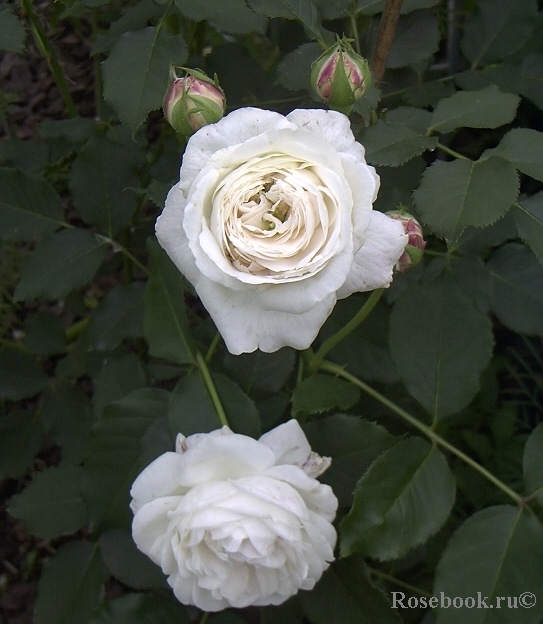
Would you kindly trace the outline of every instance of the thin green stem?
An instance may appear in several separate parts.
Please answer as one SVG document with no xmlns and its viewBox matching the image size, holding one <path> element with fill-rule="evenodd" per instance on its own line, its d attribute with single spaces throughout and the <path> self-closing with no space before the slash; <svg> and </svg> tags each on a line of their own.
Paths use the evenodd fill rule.
<svg viewBox="0 0 543 624">
<path fill-rule="evenodd" d="M 455 158 L 456 159 L 460 159 L 469 160 L 467 157 L 451 149 L 445 145 L 439 142 L 436 145 L 437 148 L 451 156 Z"/>
<path fill-rule="evenodd" d="M 208 620 L 209 614 L 210 613 L 206 612 L 202 615 L 202 617 L 199 624 L 206 624 L 207 620 Z"/>
<path fill-rule="evenodd" d="M 77 115 L 77 109 L 71 95 L 68 85 L 56 56 L 53 48 L 50 43 L 46 33 L 34 9 L 32 0 L 22 0 L 22 4 L 31 24 L 36 42 L 40 50 L 45 58 L 50 69 L 63 101 L 67 114 L 72 117 Z"/>
<path fill-rule="evenodd" d="M 494 475 L 470 457 L 443 438 L 432 429 L 417 419 L 364 382 L 358 378 L 344 370 L 340 365 L 327 361 L 323 361 L 320 366 L 321 369 L 338 376 L 350 382 L 357 387 L 389 409 L 406 422 L 429 438 L 434 443 L 442 447 L 471 467 L 494 485 L 521 507 L 525 506 L 525 500 Z"/>
<path fill-rule="evenodd" d="M 3 347 L 9 349 L 28 353 L 29 352 L 27 348 L 22 344 L 3 338 L 0 338 L 0 347 Z"/>
<path fill-rule="evenodd" d="M 206 362 L 204 358 L 200 352 L 196 352 L 196 361 L 202 376 L 203 381 L 216 412 L 220 423 L 223 426 L 229 426 L 228 420 L 210 372 Z"/>
<path fill-rule="evenodd" d="M 217 331 L 213 339 L 205 356 L 205 362 L 208 364 L 211 360 L 218 345 L 220 341 L 221 337 L 220 333 L 218 332 Z"/>
<path fill-rule="evenodd" d="M 65 332 L 68 342 L 74 341 L 83 331 L 89 323 L 90 317 L 84 317 L 67 328 Z"/>
<path fill-rule="evenodd" d="M 400 580 L 393 576 L 374 568 L 368 566 L 368 570 L 371 575 L 395 585 L 416 594 L 430 598 L 432 597 L 432 594 L 428 592 L 410 584 Z"/>
<path fill-rule="evenodd" d="M 354 39 L 355 49 L 360 56 L 361 52 L 359 37 L 357 17 L 357 8 L 355 2 L 352 9 L 349 14 L 349 18 L 352 37 Z"/>
<path fill-rule="evenodd" d="M 309 359 L 310 363 L 310 368 L 314 371 L 318 369 L 327 354 L 353 331 L 364 321 L 374 308 L 383 294 L 384 289 L 378 289 L 373 291 L 362 307 L 350 321 L 334 334 L 325 340 L 315 354 Z"/>
</svg>

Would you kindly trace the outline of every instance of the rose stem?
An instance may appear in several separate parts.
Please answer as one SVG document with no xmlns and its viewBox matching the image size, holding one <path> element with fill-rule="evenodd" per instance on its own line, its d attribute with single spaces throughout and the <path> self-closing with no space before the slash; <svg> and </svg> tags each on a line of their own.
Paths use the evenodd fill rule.
<svg viewBox="0 0 543 624">
<path fill-rule="evenodd" d="M 77 115 L 77 110 L 73 100 L 66 80 L 56 57 L 53 49 L 35 11 L 31 0 L 23 0 L 22 4 L 30 21 L 35 39 L 38 46 L 45 58 L 54 78 L 64 104 L 68 116 L 72 117 Z"/>
<path fill-rule="evenodd" d="M 361 380 L 347 372 L 340 366 L 334 363 L 327 361 L 323 361 L 319 367 L 323 370 L 343 378 L 359 388 L 393 412 L 416 429 L 425 435 L 434 443 L 442 447 L 450 452 L 479 473 L 503 492 L 509 497 L 514 500 L 517 505 L 524 507 L 526 501 L 518 494 L 478 463 L 453 445 L 447 441 L 429 427 L 420 421 Z"/>
<path fill-rule="evenodd" d="M 362 307 L 352 319 L 337 332 L 325 340 L 315 354 L 309 358 L 309 367 L 312 371 L 316 371 L 320 366 L 326 355 L 330 351 L 353 331 L 359 324 L 363 322 L 377 304 L 385 289 L 376 289 L 371 294 Z"/>
<path fill-rule="evenodd" d="M 229 426 L 228 420 L 210 372 L 206 362 L 204 358 L 200 352 L 196 352 L 196 361 L 205 386 L 217 414 L 218 419 L 221 425 L 225 426 Z"/>
<path fill-rule="evenodd" d="M 380 22 L 377 39 L 370 65 L 371 64 L 375 85 L 379 87 L 385 72 L 387 59 L 394 39 L 397 24 L 399 19 L 402 2 L 402 0 L 386 0 L 385 6 L 383 12 Z"/>
</svg>

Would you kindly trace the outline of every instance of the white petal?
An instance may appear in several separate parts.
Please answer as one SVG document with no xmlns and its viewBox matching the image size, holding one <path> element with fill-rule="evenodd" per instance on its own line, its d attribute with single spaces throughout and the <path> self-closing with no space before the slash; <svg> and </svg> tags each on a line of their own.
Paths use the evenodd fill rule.
<svg viewBox="0 0 543 624">
<path fill-rule="evenodd" d="M 144 469 L 135 480 L 132 486 L 130 493 L 133 499 L 131 503 L 131 508 L 134 514 L 145 504 L 159 497 L 181 495 L 185 493 L 186 489 L 180 487 L 177 477 L 181 468 L 182 461 L 177 453 L 171 452 L 167 452 L 157 458 Z"/>
<path fill-rule="evenodd" d="M 298 127 L 303 128 L 321 137 L 328 145 L 333 146 L 334 150 L 341 152 L 347 152 L 352 154 L 363 160 L 364 158 L 364 150 L 362 146 L 356 142 L 352 132 L 349 118 L 341 113 L 334 111 L 319 109 L 296 109 L 287 115 L 287 119 Z"/>
<path fill-rule="evenodd" d="M 301 466 L 307 459 L 312 451 L 304 433 L 297 420 L 292 419 L 287 422 L 278 426 L 264 434 L 259 438 L 259 442 L 270 448 L 274 452 L 276 465 L 287 464 L 291 464 Z"/>
<path fill-rule="evenodd" d="M 204 305 L 212 317 L 230 352 L 235 355 L 251 352 L 259 349 L 265 352 L 274 352 L 285 346 L 290 346 L 299 350 L 306 349 L 312 344 L 324 322 L 331 312 L 336 302 L 335 293 L 331 293 L 307 312 L 296 314 L 267 310 L 258 296 L 258 292 L 252 290 L 238 291 L 230 290 L 203 277 L 196 285 L 196 289 Z"/>
<path fill-rule="evenodd" d="M 257 474 L 273 465 L 274 461 L 273 453 L 251 437 L 239 434 L 229 435 L 202 435 L 197 445 L 190 445 L 190 438 L 187 439 L 188 448 L 182 455 L 178 455 L 181 461 L 177 481 L 184 486 L 192 486 L 216 480 L 234 479 L 248 475 Z"/>
<path fill-rule="evenodd" d="M 183 222 L 186 199 L 178 184 L 172 188 L 168 194 L 163 212 L 158 218 L 156 222 L 156 235 L 160 244 L 168 254 L 170 258 L 183 275 L 192 283 L 196 282 L 200 274 L 189 246 L 188 240 L 183 227 Z"/>
<path fill-rule="evenodd" d="M 189 140 L 186 148 L 180 173 L 181 181 L 184 186 L 191 183 L 208 162 L 209 158 L 220 150 L 243 143 L 251 138 L 269 130 L 273 130 L 287 127 L 291 125 L 281 114 L 267 110 L 247 107 L 233 111 L 216 123 L 205 126 L 193 135 Z"/>
<path fill-rule="evenodd" d="M 361 292 L 388 287 L 393 278 L 393 268 L 404 250 L 407 243 L 407 237 L 400 222 L 389 217 L 377 211 L 372 211 L 371 219 L 365 234 L 364 243 L 355 255 L 352 269 L 344 285 L 337 293 L 338 298 L 344 298 L 355 292 Z"/>
</svg>

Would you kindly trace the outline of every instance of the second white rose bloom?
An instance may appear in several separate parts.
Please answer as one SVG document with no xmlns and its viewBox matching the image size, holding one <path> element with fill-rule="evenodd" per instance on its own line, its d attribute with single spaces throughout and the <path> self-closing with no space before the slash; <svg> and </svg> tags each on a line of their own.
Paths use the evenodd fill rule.
<svg viewBox="0 0 543 624">
<path fill-rule="evenodd" d="M 400 223 L 372 209 L 380 183 L 374 168 L 365 163 L 363 146 L 355 141 L 348 118 L 339 112 L 319 110 L 295 110 L 286 117 L 271 111 L 244 107 L 231 113 L 218 122 L 201 128 L 189 141 L 183 159 L 179 183 L 172 188 L 156 226 L 157 238 L 179 269 L 193 285 L 233 355 L 260 349 L 270 353 L 287 345 L 301 350 L 310 346 L 338 299 L 360 292 L 389 286 L 394 266 L 406 248 L 407 238 Z"/>
<path fill-rule="evenodd" d="M 314 453 L 297 421 L 292 420 L 264 434 L 259 440 L 235 433 L 226 427 L 204 435 L 178 436 L 176 452 L 165 453 L 152 462 L 137 478 L 132 487 L 133 537 L 137 547 L 161 567 L 179 602 L 196 606 L 205 611 L 217 611 L 228 607 L 241 608 L 253 605 L 279 605 L 301 589 L 312 589 L 332 560 L 337 535 L 332 524 L 337 508 L 337 500 L 330 487 L 314 479 L 328 468 L 330 460 Z"/>
</svg>

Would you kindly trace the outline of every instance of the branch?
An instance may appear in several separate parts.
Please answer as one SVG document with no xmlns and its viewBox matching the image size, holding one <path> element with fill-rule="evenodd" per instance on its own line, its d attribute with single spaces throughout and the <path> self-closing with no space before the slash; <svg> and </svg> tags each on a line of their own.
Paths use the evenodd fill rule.
<svg viewBox="0 0 543 624">
<path fill-rule="evenodd" d="M 402 4 L 402 0 L 386 0 L 386 2 L 380 22 L 377 40 L 371 61 L 371 66 L 375 83 L 375 86 L 379 87 L 385 72 L 386 64 L 394 38 Z"/>
</svg>

